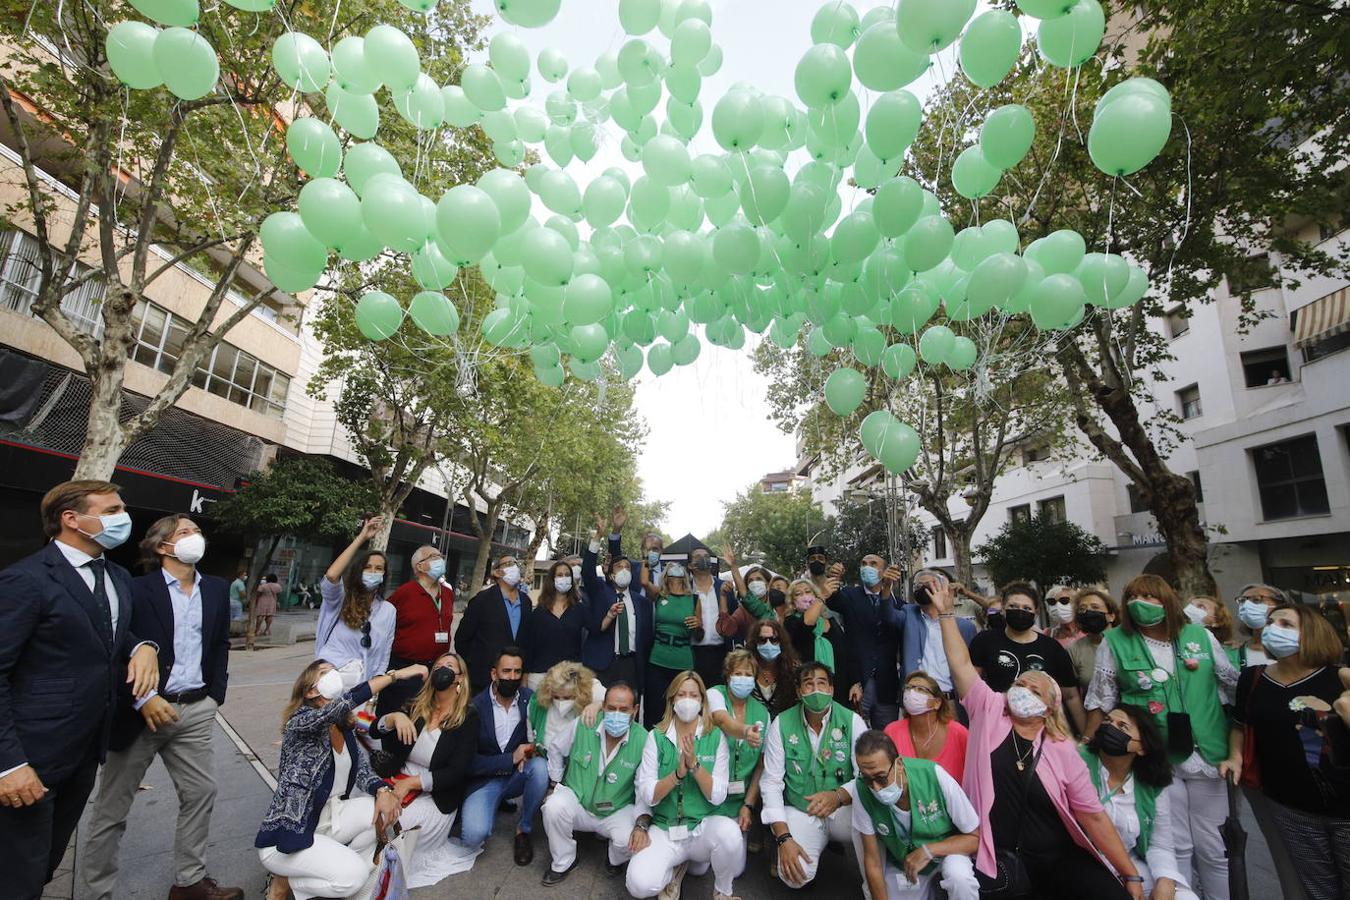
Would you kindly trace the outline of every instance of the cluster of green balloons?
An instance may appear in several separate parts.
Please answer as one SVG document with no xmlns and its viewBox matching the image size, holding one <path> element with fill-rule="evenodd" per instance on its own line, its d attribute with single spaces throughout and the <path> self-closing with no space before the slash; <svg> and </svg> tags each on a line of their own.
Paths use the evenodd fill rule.
<svg viewBox="0 0 1350 900">
<path fill-rule="evenodd" d="M 163 86 L 180 99 L 195 100 L 205 96 L 213 91 L 219 77 L 219 63 L 214 49 L 199 33 L 183 25 L 160 28 L 140 21 L 124 21 L 111 26 L 105 40 L 105 48 L 110 67 L 118 79 L 129 87 L 137 89 L 150 89 Z M 193 11 L 192 22 L 196 19 L 196 0 L 189 0 Z M 145 0 L 138 0 L 137 9 L 151 5 Z"/>
</svg>

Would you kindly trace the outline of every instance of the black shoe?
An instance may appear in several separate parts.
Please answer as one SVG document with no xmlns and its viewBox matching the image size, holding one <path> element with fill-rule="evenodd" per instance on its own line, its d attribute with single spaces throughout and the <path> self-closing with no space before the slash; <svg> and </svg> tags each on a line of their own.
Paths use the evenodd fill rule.
<svg viewBox="0 0 1350 900">
<path fill-rule="evenodd" d="M 578 864 L 579 860 L 574 860 L 572 865 L 562 872 L 555 871 L 550 868 L 542 878 L 542 884 L 545 886 L 553 886 L 563 881 Z"/>
<path fill-rule="evenodd" d="M 517 810 L 517 804 L 515 800 L 511 799 L 505 799 L 500 801 L 499 806 L 499 811 L 504 812 L 513 812 Z"/>
<path fill-rule="evenodd" d="M 605 865 L 605 869 L 608 875 L 612 876 L 618 876 L 623 874 L 627 866 L 627 863 L 612 864 L 606 861 Z"/>
<path fill-rule="evenodd" d="M 528 865 L 532 862 L 534 854 L 531 836 L 529 833 L 521 833 L 515 834 L 514 847 L 514 861 L 517 866 L 524 866 Z"/>
</svg>

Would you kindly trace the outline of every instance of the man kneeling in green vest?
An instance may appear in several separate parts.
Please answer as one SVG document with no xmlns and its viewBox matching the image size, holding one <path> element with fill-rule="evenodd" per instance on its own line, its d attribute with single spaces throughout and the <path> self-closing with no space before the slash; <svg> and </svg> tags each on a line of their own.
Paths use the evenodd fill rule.
<svg viewBox="0 0 1350 900">
<path fill-rule="evenodd" d="M 796 673 L 799 702 L 770 723 L 764 745 L 764 768 L 760 783 L 763 802 L 762 821 L 771 828 L 777 845 L 779 878 L 790 887 L 799 888 L 814 880 L 821 853 L 831 840 L 847 844 L 852 840 L 851 811 L 847 808 L 853 801 L 844 786 L 854 778 L 854 742 L 866 729 L 859 715 L 833 701 L 834 685 L 831 670 L 819 662 L 805 662 Z"/>
<path fill-rule="evenodd" d="M 853 797 L 852 826 L 860 839 L 859 864 L 873 900 L 925 900 L 935 896 L 934 876 L 940 872 L 939 882 L 949 900 L 977 900 L 980 894 L 972 859 L 978 848 L 979 817 L 958 783 L 932 760 L 900 757 L 889 735 L 873 729 L 860 735 L 855 749 L 859 777 L 846 788 Z"/>
<path fill-rule="evenodd" d="M 577 864 L 576 832 L 594 832 L 609 839 L 608 870 L 615 875 L 633 855 L 650 843 L 646 830 L 634 827 L 639 817 L 649 815 L 648 807 L 636 798 L 635 781 L 649 733 L 632 719 L 638 710 L 635 689 L 624 681 L 617 681 L 605 692 L 602 719 L 593 729 L 578 719 L 572 728 L 560 729 L 548 748 L 549 776 L 556 786 L 543 805 L 542 817 L 553 861 L 542 882 L 546 887 L 561 882 Z"/>
</svg>

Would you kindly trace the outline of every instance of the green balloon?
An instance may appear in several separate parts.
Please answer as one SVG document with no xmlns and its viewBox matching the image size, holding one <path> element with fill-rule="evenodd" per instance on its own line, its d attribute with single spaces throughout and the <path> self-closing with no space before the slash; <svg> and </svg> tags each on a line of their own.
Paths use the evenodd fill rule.
<svg viewBox="0 0 1350 900">
<path fill-rule="evenodd" d="M 523 240 L 523 264 L 527 276 L 546 286 L 564 286 L 571 280 L 574 269 L 573 253 L 566 239 L 551 228 L 537 228 L 530 231 Z"/>
<path fill-rule="evenodd" d="M 259 235 L 264 251 L 279 263 L 291 268 L 307 272 L 322 271 L 327 264 L 327 250 L 306 228 L 300 215 L 294 212 L 284 211 L 270 214 L 261 225 Z"/>
<path fill-rule="evenodd" d="M 1170 94 L 1162 84 L 1153 79 L 1145 77 L 1131 77 L 1116 84 L 1103 94 L 1097 101 L 1094 108 L 1094 116 L 1098 114 L 1108 105 L 1123 97 L 1135 94 L 1143 94 L 1151 96 L 1166 105 L 1170 111 L 1171 103 Z"/>
<path fill-rule="evenodd" d="M 997 252 L 981 261 L 971 273 L 967 288 L 967 299 L 972 307 L 984 310 L 997 306 L 1001 307 L 1020 291 L 1028 275 L 1026 262 L 1020 257 L 1008 252 Z"/>
<path fill-rule="evenodd" d="M 1038 31 L 1037 43 L 1041 55 L 1051 64 L 1062 67 L 1074 67 L 1082 64 L 1094 54 L 1105 34 L 1105 14 L 1098 0 L 1078 0 L 1067 14 L 1056 18 L 1042 21 Z"/>
<path fill-rule="evenodd" d="M 1029 16 L 1044 20 L 1057 18 L 1069 12 L 1075 4 L 1076 0 L 1016 0 L 1016 6 Z"/>
<path fill-rule="evenodd" d="M 519 82 L 529 78 L 531 64 L 529 48 L 515 33 L 504 31 L 493 36 L 489 44 L 489 61 L 492 68 L 502 79 Z"/>
<path fill-rule="evenodd" d="M 1010 221 L 1003 219 L 996 219 L 983 224 L 982 230 L 991 247 L 993 252 L 1002 252 L 1017 253 L 1020 246 L 1020 238 L 1016 228 Z"/>
<path fill-rule="evenodd" d="M 831 0 L 822 5 L 813 17 L 810 28 L 811 39 L 814 44 L 831 43 L 847 50 L 859 36 L 859 16 L 853 6 L 841 0 Z"/>
<path fill-rule="evenodd" d="M 182 27 L 170 27 L 157 34 L 153 48 L 154 61 L 167 89 L 182 100 L 200 99 L 213 91 L 219 76 L 219 65 L 214 49 L 200 34 Z"/>
<path fill-rule="evenodd" d="M 840 221 L 835 230 L 831 239 L 832 256 L 837 261 L 846 263 L 860 262 L 876 249 L 881 236 L 872 213 L 864 210 L 860 210 L 852 213 Z"/>
<path fill-rule="evenodd" d="M 1124 258 L 1116 254 L 1093 253 L 1086 253 L 1082 261 L 1073 273 L 1083 286 L 1088 302 L 1100 306 L 1105 306 L 1111 297 L 1118 295 L 1127 286 L 1130 276 L 1130 267 Z"/>
<path fill-rule="evenodd" d="M 1148 279 L 1143 270 L 1133 265 L 1129 265 L 1126 285 L 1117 293 L 1108 298 L 1106 302 L 1098 305 L 1108 309 L 1118 309 L 1127 307 L 1132 305 L 1142 298 L 1148 289 Z"/>
<path fill-rule="evenodd" d="M 1082 261 L 1086 251 L 1085 241 L 1077 232 L 1067 229 L 1062 229 L 1034 242 L 1027 249 L 1024 255 L 1040 264 L 1046 274 L 1050 275 L 1073 272 Z"/>
<path fill-rule="evenodd" d="M 572 374 L 579 380 L 587 382 L 593 381 L 600 377 L 603 373 L 603 369 L 598 362 L 594 362 L 586 363 L 574 358 L 570 362 L 568 367 Z"/>
<path fill-rule="evenodd" d="M 445 249 L 449 250 L 450 261 L 461 266 L 478 262 L 495 244 L 501 232 L 501 217 L 496 205 L 485 191 L 470 185 L 457 185 L 445 193 L 437 204 L 436 211 L 437 230 Z"/>
<path fill-rule="evenodd" d="M 976 0 L 900 0 L 896 16 L 896 25 L 901 39 L 912 51 L 930 54 L 949 46 L 956 39 L 974 11 Z"/>
<path fill-rule="evenodd" d="M 690 164 L 691 185 L 698 196 L 705 199 L 723 196 L 732 190 L 733 184 L 730 170 L 725 160 L 718 156 L 704 154 L 693 158 Z"/>
<path fill-rule="evenodd" d="M 398 163 L 390 153 L 378 144 L 372 142 L 357 144 L 349 148 L 343 159 L 343 172 L 347 182 L 359 196 L 363 194 L 366 183 L 376 175 L 385 173 L 402 177 L 401 169 Z"/>
<path fill-rule="evenodd" d="M 550 123 L 548 117 L 543 111 L 531 106 L 519 106 L 513 111 L 512 116 L 519 139 L 527 143 L 538 143 L 543 140 L 547 129 Z"/>
<path fill-rule="evenodd" d="M 420 194 L 406 181 L 390 176 L 382 176 L 377 189 L 367 190 L 362 197 L 361 205 L 362 219 L 367 229 L 387 246 L 400 252 L 413 252 L 420 249 L 431 235 L 432 223 L 427 217 Z"/>
<path fill-rule="evenodd" d="M 499 168 L 487 172 L 478 179 L 477 187 L 489 196 L 498 210 L 501 222 L 500 227 L 502 234 L 508 234 L 515 231 L 524 224 L 529 215 L 532 202 L 530 190 L 523 179 L 513 171 Z"/>
<path fill-rule="evenodd" d="M 385 340 L 397 332 L 402 323 L 403 311 L 397 300 L 386 292 L 373 291 L 365 294 L 356 302 L 355 316 L 358 327 L 364 336 L 373 341 Z"/>
<path fill-rule="evenodd" d="M 269 254 L 264 253 L 263 261 L 264 271 L 268 278 L 277 289 L 291 293 L 297 293 L 314 288 L 323 273 L 323 269 L 309 270 L 292 266 L 278 260 Z"/>
<path fill-rule="evenodd" d="M 893 474 L 900 474 L 908 470 L 917 460 L 921 447 L 920 438 L 913 428 L 906 424 L 897 420 L 886 432 L 880 454 L 878 458 L 886 469 Z"/>
<path fill-rule="evenodd" d="M 945 325 L 936 325 L 927 328 L 920 338 L 918 347 L 920 356 L 925 362 L 935 365 L 945 362 L 955 345 L 956 335 Z"/>
<path fill-rule="evenodd" d="M 986 159 L 979 145 L 973 145 L 963 150 L 953 165 L 951 173 L 952 184 L 957 193 L 968 199 L 977 199 L 987 195 L 996 187 L 1002 173 Z"/>
<path fill-rule="evenodd" d="M 829 199 L 824 189 L 810 182 L 799 180 L 791 186 L 787 203 L 781 216 L 780 223 L 785 234 L 795 241 L 804 241 L 819 233 L 824 227 Z"/>
<path fill-rule="evenodd" d="M 580 102 L 587 102 L 595 100 L 600 96 L 602 89 L 601 77 L 595 69 L 590 67 L 582 67 L 573 71 L 567 81 L 567 91 L 571 98 Z"/>
<path fill-rule="evenodd" d="M 981 128 L 979 146 L 986 161 L 999 170 L 1011 169 L 1023 159 L 1031 147 L 1035 134 L 1035 123 L 1030 110 L 1019 104 L 1008 104 L 998 108 L 989 115 Z"/>
<path fill-rule="evenodd" d="M 852 78 L 852 69 L 848 57 L 839 46 L 828 43 L 818 43 L 808 50 L 797 64 L 794 77 L 797 94 L 807 107 L 826 107 L 840 100 L 849 90 Z"/>
<path fill-rule="evenodd" d="M 587 325 L 600 322 L 610 315 L 614 308 L 614 302 L 610 286 L 605 280 L 594 274 L 581 274 L 574 277 L 565 289 L 564 312 L 567 322 L 576 325 Z"/>
<path fill-rule="evenodd" d="M 917 361 L 917 356 L 913 348 L 907 344 L 894 344 L 886 348 L 882 355 L 881 364 L 883 370 L 887 376 L 894 380 L 900 380 L 907 377 L 915 368 Z"/>
<path fill-rule="evenodd" d="M 363 47 L 365 62 L 372 72 L 394 94 L 412 90 L 421 71 L 421 62 L 416 48 L 410 38 L 399 29 L 387 24 L 373 26 L 365 35 Z"/>
<path fill-rule="evenodd" d="M 723 61 L 723 51 L 715 42 L 708 54 L 700 63 L 698 67 L 700 74 L 704 77 L 711 77 L 720 71 Z"/>
<path fill-rule="evenodd" d="M 877 157 L 884 160 L 900 157 L 913 142 L 922 123 L 922 108 L 917 99 L 909 91 L 897 90 L 883 95 L 876 100 L 868 114 L 865 129 L 868 144 Z"/>
<path fill-rule="evenodd" d="M 1029 312 L 1036 326 L 1044 330 L 1055 330 L 1067 327 L 1081 314 L 1086 298 L 1083 287 L 1079 281 L 1071 275 L 1060 273 L 1051 275 L 1041 282 L 1030 304 Z"/>
<path fill-rule="evenodd" d="M 466 98 L 481 111 L 486 112 L 504 109 L 506 105 L 506 98 L 500 78 L 490 67 L 475 62 L 465 67 L 461 74 L 460 85 Z"/>
<path fill-rule="evenodd" d="M 494 346 L 504 346 L 510 344 L 521 329 L 522 324 L 515 316 L 509 307 L 500 307 L 489 312 L 480 323 L 480 331 L 488 343 Z"/>
<path fill-rule="evenodd" d="M 868 414 L 860 425 L 859 434 L 861 442 L 865 450 L 874 457 L 879 457 L 888 432 L 899 422 L 890 411 L 885 409 L 879 409 Z"/>
<path fill-rule="evenodd" d="M 670 209 L 670 189 L 644 175 L 633 184 L 629 199 L 629 220 L 639 231 L 651 231 L 657 229 L 665 221 Z"/>
<path fill-rule="evenodd" d="M 439 127 L 444 122 L 444 100 L 440 88 L 431 77 L 425 74 L 419 74 L 413 90 L 394 95 L 395 107 L 403 119 L 419 130 L 426 130 Z M 514 120 L 503 112 L 489 114 L 500 117 L 498 124 L 504 119 L 505 126 L 509 127 L 509 136 L 504 133 L 505 141 L 495 138 L 495 142 L 508 142 L 515 139 Z"/>
<path fill-rule="evenodd" d="M 946 218 L 937 215 L 920 218 L 906 233 L 904 244 L 904 255 L 912 271 L 924 272 L 937 266 L 949 254 L 954 238 L 953 228 Z"/>
<path fill-rule="evenodd" d="M 374 137 L 379 128 L 379 109 L 375 98 L 369 94 L 355 94 L 345 91 L 334 82 L 328 85 L 325 92 L 325 100 L 334 120 L 353 136 L 368 140 Z"/>
<path fill-rule="evenodd" d="M 561 387 L 566 379 L 566 372 L 558 362 L 553 365 L 546 367 L 534 367 L 534 373 L 538 381 L 546 386 L 556 388 Z"/>
<path fill-rule="evenodd" d="M 647 364 L 650 371 L 658 377 L 663 375 L 671 369 L 674 364 L 671 344 L 658 343 L 651 346 L 647 352 Z"/>
<path fill-rule="evenodd" d="M 362 221 L 360 202 L 355 193 L 345 184 L 331 177 L 320 177 L 310 181 L 300 190 L 298 204 L 299 213 L 307 230 L 317 239 L 328 247 L 338 248 L 357 233 Z"/>
<path fill-rule="evenodd" d="M 761 248 L 758 232 L 744 220 L 731 223 L 716 230 L 713 235 L 713 257 L 717 263 L 732 273 L 742 275 L 749 274 L 759 260 Z"/>
<path fill-rule="evenodd" d="M 671 40 L 670 56 L 673 65 L 694 67 L 705 57 L 712 47 L 712 38 L 710 28 L 699 19 L 691 18 L 679 23 Z"/>
<path fill-rule="evenodd" d="M 832 317 L 821 326 L 823 333 L 832 346 L 839 348 L 847 346 L 857 334 L 858 328 L 856 321 L 841 312 Z"/>
<path fill-rule="evenodd" d="M 673 345 L 689 334 L 690 322 L 688 315 L 682 311 L 672 311 L 663 309 L 657 313 L 656 320 L 657 330 L 660 335 Z"/>
<path fill-rule="evenodd" d="M 440 291 L 454 282 L 458 274 L 458 268 L 446 258 L 435 241 L 427 241 L 423 247 L 412 255 L 411 268 L 413 276 L 419 286 L 428 291 Z"/>
<path fill-rule="evenodd" d="M 144 22 L 127 21 L 118 23 L 109 29 L 105 43 L 110 68 L 121 82 L 134 89 L 150 89 L 160 86 L 163 81 L 153 57 L 154 44 L 160 30 Z"/>
<path fill-rule="evenodd" d="M 854 68 L 859 82 L 872 91 L 892 91 L 910 84 L 919 78 L 932 64 L 927 53 L 914 50 L 905 45 L 892 22 L 879 22 L 863 32 L 854 51 Z"/>
<path fill-rule="evenodd" d="M 825 336 L 822 328 L 818 326 L 812 329 L 808 335 L 807 342 L 807 349 L 810 354 L 817 357 L 823 357 L 828 355 L 832 352 L 833 348 L 830 342 Z"/>
<path fill-rule="evenodd" d="M 642 149 L 642 163 L 645 174 L 658 183 L 670 187 L 686 183 L 690 179 L 691 165 L 688 151 L 684 144 L 676 138 L 663 135 L 658 135 L 650 140 Z"/>
<path fill-rule="evenodd" d="M 698 357 L 701 351 L 701 344 L 696 336 L 691 333 L 672 345 L 671 351 L 672 359 L 676 365 L 685 366 L 692 364 Z"/>
<path fill-rule="evenodd" d="M 594 228 L 601 228 L 613 224 L 622 214 L 627 201 L 627 196 L 622 184 L 607 175 L 601 175 L 588 183 L 583 199 L 583 209 L 587 222 Z"/>
<path fill-rule="evenodd" d="M 883 183 L 877 190 L 873 204 L 873 212 L 877 226 L 883 237 L 897 238 L 906 233 L 919 219 L 923 204 L 923 189 L 915 180 L 907 176 L 899 176 Z"/>
<path fill-rule="evenodd" d="M 1002 81 L 1015 63 L 1021 48 L 1021 29 L 1016 17 L 1006 10 L 991 10 L 980 15 L 970 24 L 961 40 L 959 54 L 960 67 L 973 84 L 983 88 L 990 88 Z"/>
<path fill-rule="evenodd" d="M 982 226 L 969 226 L 956 234 L 950 256 L 953 263 L 964 271 L 973 271 L 980 262 L 995 251 L 992 240 L 986 237 Z"/>
<path fill-rule="evenodd" d="M 727 151 L 747 150 L 753 148 L 764 129 L 764 113 L 760 98 L 746 91 L 732 91 L 720 98 L 714 107 L 712 117 L 712 126 L 715 138 L 720 146 Z"/>
<path fill-rule="evenodd" d="M 1100 109 L 1094 118 L 1089 134 L 1088 149 L 1094 164 L 1106 174 L 1116 176 L 1132 174 L 1150 163 L 1162 150 L 1170 136 L 1171 124 L 1170 106 L 1150 93 L 1138 91 L 1120 97 Z"/>
<path fill-rule="evenodd" d="M 553 170 L 545 173 L 541 183 L 539 195 L 544 204 L 550 211 L 563 215 L 570 215 L 580 212 L 582 204 L 580 191 L 574 181 L 566 172 Z"/>
<path fill-rule="evenodd" d="M 828 377 L 823 388 L 827 406 L 838 416 L 845 417 L 854 412 L 865 398 L 867 385 L 864 376 L 855 369 L 845 367 L 834 370 Z"/>
<path fill-rule="evenodd" d="M 978 356 L 978 348 L 972 340 L 964 336 L 956 336 L 952 348 L 948 353 L 945 362 L 950 369 L 956 371 L 962 371 L 972 367 Z"/>
<path fill-rule="evenodd" d="M 565 77 L 569 68 L 568 62 L 561 52 L 554 48 L 549 47 L 541 51 L 536 62 L 539 73 L 544 80 L 549 83 L 558 83 Z"/>
<path fill-rule="evenodd" d="M 914 334 L 928 322 L 936 311 L 940 303 L 940 298 L 933 288 L 922 282 L 915 281 L 903 288 L 891 303 L 891 318 L 893 327 L 901 333 Z"/>
<path fill-rule="evenodd" d="M 350 35 L 341 39 L 332 47 L 331 62 L 335 81 L 342 89 L 355 94 L 373 94 L 382 84 L 379 76 L 370 65 L 365 53 L 364 37 Z"/>
<path fill-rule="evenodd" d="M 170 26 L 190 26 L 196 24 L 200 15 L 200 9 L 197 0 L 129 0 L 132 6 L 143 15 L 163 25 Z"/>
<path fill-rule="evenodd" d="M 677 286 L 694 285 L 699 279 L 703 272 L 706 255 L 705 241 L 701 235 L 682 230 L 673 232 L 666 236 L 663 248 L 663 261 L 665 270 Z"/>
<path fill-rule="evenodd" d="M 791 184 L 782 169 L 766 165 L 760 165 L 751 170 L 748 185 L 741 198 L 742 208 L 748 220 L 753 224 L 761 225 L 770 223 L 778 218 L 786 207 Z"/>
<path fill-rule="evenodd" d="M 864 366 L 873 367 L 880 363 L 886 346 L 886 340 L 883 334 L 877 329 L 873 327 L 864 327 L 859 329 L 852 342 L 852 349 L 855 359 Z"/>
<path fill-rule="evenodd" d="M 627 34 L 638 36 L 648 33 L 657 26 L 661 15 L 661 0 L 620 0 L 618 12 L 620 24 Z"/>
<path fill-rule="evenodd" d="M 445 108 L 446 120 L 449 124 L 457 128 L 466 128 L 478 123 L 482 117 L 482 111 L 469 100 L 462 87 L 458 85 L 446 85 L 441 88 Z"/>
<path fill-rule="evenodd" d="M 328 54 L 313 37 L 299 32 L 288 31 L 277 38 L 273 45 L 272 56 L 273 65 L 281 78 L 290 88 L 306 92 L 321 91 L 329 81 L 331 70 Z"/>
<path fill-rule="evenodd" d="M 1023 261 L 1026 268 L 1026 276 L 1020 289 L 1008 300 L 1000 305 L 1000 309 L 1006 313 L 1013 314 L 1026 312 L 1045 278 L 1044 269 L 1034 259 L 1024 256 Z"/>
<path fill-rule="evenodd" d="M 415 295 L 410 302 L 409 314 L 417 326 L 430 335 L 442 337 L 453 335 L 459 328 L 459 315 L 453 303 L 443 294 L 438 291 L 426 290 Z"/>
<path fill-rule="evenodd" d="M 526 28 L 537 28 L 547 24 L 555 18 L 560 8 L 561 0 L 493 0 L 500 16 L 508 22 Z"/>
</svg>

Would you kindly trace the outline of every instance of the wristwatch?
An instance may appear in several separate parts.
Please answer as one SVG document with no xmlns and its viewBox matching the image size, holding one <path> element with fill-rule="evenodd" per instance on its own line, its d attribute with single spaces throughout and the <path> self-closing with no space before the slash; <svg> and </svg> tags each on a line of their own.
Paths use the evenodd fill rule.
<svg viewBox="0 0 1350 900">
<path fill-rule="evenodd" d="M 640 820 L 635 822 L 635 827 L 645 833 L 649 831 L 651 825 L 650 820 L 644 822 Z"/>
<path fill-rule="evenodd" d="M 780 847 L 789 841 L 794 839 L 790 831 L 786 831 L 783 833 L 775 837 L 776 844 Z"/>
<path fill-rule="evenodd" d="M 1119 877 L 1121 882 L 1125 884 L 1136 883 L 1143 884 L 1145 880 L 1141 875 L 1121 875 Z"/>
</svg>

